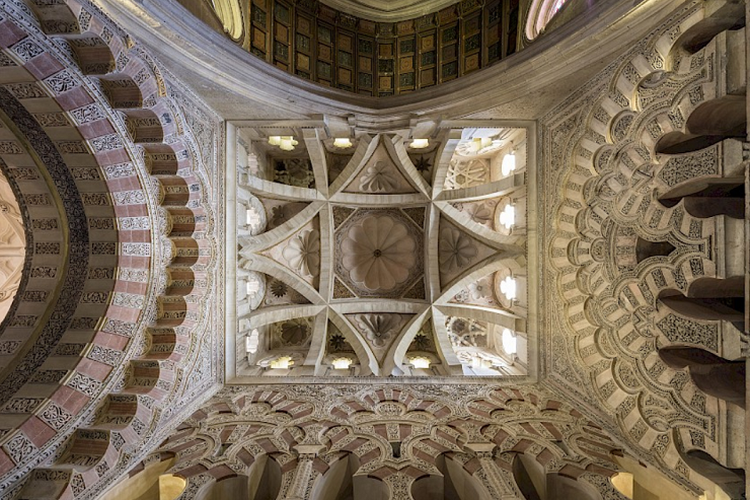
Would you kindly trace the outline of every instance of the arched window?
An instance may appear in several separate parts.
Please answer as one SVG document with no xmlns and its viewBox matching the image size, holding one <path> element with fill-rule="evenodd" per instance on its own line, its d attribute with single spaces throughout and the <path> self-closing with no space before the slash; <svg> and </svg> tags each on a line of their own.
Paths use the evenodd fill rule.
<svg viewBox="0 0 750 500">
<path fill-rule="evenodd" d="M 222 23 L 225 31 L 233 40 L 239 40 L 243 33 L 242 12 L 238 0 L 211 0 L 211 5 Z"/>
<path fill-rule="evenodd" d="M 533 0 L 526 22 L 525 34 L 528 39 L 532 40 L 538 36 L 544 29 L 549 22 L 563 7 L 567 0 Z"/>
<path fill-rule="evenodd" d="M 0 171 L 0 303 L 0 323 L 6 315 L 20 284 L 25 256 L 26 241 L 20 209 L 10 185 Z"/>
</svg>

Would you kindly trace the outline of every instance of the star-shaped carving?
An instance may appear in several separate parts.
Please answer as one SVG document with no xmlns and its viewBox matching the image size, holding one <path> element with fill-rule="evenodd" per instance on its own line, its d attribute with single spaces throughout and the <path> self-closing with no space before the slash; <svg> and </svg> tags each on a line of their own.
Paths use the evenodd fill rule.
<svg viewBox="0 0 750 500">
<path fill-rule="evenodd" d="M 277 298 L 260 306 L 257 310 L 241 313 L 245 331 L 281 322 L 307 321 L 311 326 L 309 352 L 291 365 L 291 373 L 327 374 L 337 353 L 353 348 L 358 375 L 404 373 L 408 352 L 435 353 L 436 371 L 445 375 L 458 373 L 467 362 L 466 352 L 455 354 L 447 326 L 455 318 L 516 330 L 518 324 L 515 315 L 493 303 L 480 304 L 456 302 L 455 297 L 501 269 L 520 268 L 515 256 L 523 255 L 523 240 L 496 232 L 490 223 L 482 226 L 461 208 L 480 202 L 500 187 L 493 185 L 449 191 L 444 188 L 448 165 L 433 164 L 432 156 L 408 151 L 402 137 L 392 134 L 360 137 L 351 160 L 332 181 L 325 162 L 325 145 L 312 133 L 303 141 L 310 160 L 293 161 L 284 172 L 284 185 L 278 184 L 279 171 L 273 172 L 271 181 L 249 176 L 241 200 L 253 196 L 265 204 L 268 221 L 264 229 L 251 235 L 237 230 L 242 267 L 270 277 L 266 293 Z M 364 318 L 402 318 L 386 335 L 376 335 L 360 325 Z M 293 247 L 314 231 L 319 232 L 319 244 L 307 245 L 317 253 L 301 263 Z M 269 366 L 272 353 L 265 353 L 265 358 L 250 362 L 249 373 L 258 373 L 255 365 Z M 286 337 L 298 343 L 299 332 L 288 330 Z M 300 300 L 278 300 L 279 296 L 290 297 L 293 292 Z M 438 187 L 430 186 L 427 179 L 434 177 Z M 354 295 L 335 291 L 344 286 Z M 442 157 L 438 142 L 434 158 Z M 302 168 L 309 161 L 311 174 Z M 280 351 L 276 357 L 291 355 Z"/>
<path fill-rule="evenodd" d="M 428 172 L 432 166 L 432 163 L 423 155 L 417 158 L 413 163 L 418 172 L 423 173 Z"/>
</svg>

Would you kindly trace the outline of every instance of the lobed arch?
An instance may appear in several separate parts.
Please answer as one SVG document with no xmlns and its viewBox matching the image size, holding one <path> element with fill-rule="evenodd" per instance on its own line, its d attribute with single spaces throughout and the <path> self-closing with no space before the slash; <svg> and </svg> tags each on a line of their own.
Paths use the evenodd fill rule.
<svg viewBox="0 0 750 500">
<path fill-rule="evenodd" d="M 382 491 L 385 485 L 381 482 L 366 476 L 357 476 L 356 472 L 362 466 L 355 453 L 343 453 L 335 460 L 329 464 L 329 468 L 315 480 L 310 496 L 312 498 L 319 498 L 323 500 L 352 500 L 364 492 L 369 492 L 373 490 Z M 376 493 L 375 498 L 379 495 L 383 493 Z"/>
<path fill-rule="evenodd" d="M 265 455 L 251 465 L 247 474 L 229 475 L 208 483 L 193 496 L 197 500 L 220 500 L 230 498 L 239 498 L 251 500 L 276 500 L 281 490 L 282 478 L 281 468 L 277 462 Z"/>
<path fill-rule="evenodd" d="M 566 500 L 570 499 L 593 500 L 601 500 L 602 496 L 595 488 L 573 477 L 564 474 L 562 470 L 556 473 L 546 472 L 543 464 L 524 453 L 517 453 L 513 459 L 512 464 L 513 476 L 525 500 Z"/>
<path fill-rule="evenodd" d="M 625 434 L 640 444 L 659 465 L 672 464 L 682 477 L 696 484 L 700 477 L 688 468 L 680 454 L 685 442 L 727 463 L 718 449 L 732 449 L 721 434 L 713 431 L 710 422 L 735 421 L 736 412 L 720 413 L 719 408 L 731 408 L 690 382 L 690 375 L 676 365 L 671 368 L 657 352 L 661 349 L 695 348 L 704 343 L 709 352 L 726 352 L 729 360 L 739 355 L 734 329 L 672 314 L 661 304 L 671 288 L 688 297 L 692 285 L 737 274 L 731 241 L 718 240 L 716 254 L 705 253 L 699 246 L 716 232 L 734 227 L 722 217 L 698 218 L 718 214 L 689 209 L 679 196 L 700 193 L 700 183 L 738 175 L 739 160 L 732 137 L 743 126 L 744 118 L 738 115 L 734 123 L 717 124 L 714 113 L 734 103 L 744 110 L 744 93 L 727 74 L 727 81 L 707 61 L 727 60 L 727 67 L 742 62 L 730 45 L 738 33 L 722 33 L 726 26 L 703 39 L 689 54 L 674 50 L 676 35 L 687 32 L 708 15 L 705 10 L 697 9 L 635 54 L 624 58 L 607 82 L 585 96 L 594 106 L 584 106 L 588 128 L 583 138 L 572 137 L 576 147 L 558 161 L 571 161 L 575 164 L 560 185 L 566 197 L 558 206 L 557 234 L 578 234 L 575 238 L 561 237 L 551 254 L 553 267 L 559 270 L 557 283 L 565 298 L 568 331 L 576 333 L 575 360 L 590 368 L 587 379 L 598 388 L 597 402 L 618 415 L 616 423 Z M 627 242 L 633 248 L 634 262 L 615 262 L 609 273 L 602 255 L 623 251 L 625 230 L 608 239 L 606 233 L 618 224 L 633 229 Z M 680 424 L 659 415 L 652 402 L 660 399 L 663 390 L 676 396 L 675 406 L 686 417 Z M 662 139 L 691 139 L 688 135 L 715 136 L 718 140 L 682 150 L 664 151 Z M 678 443 L 668 428 L 679 428 L 683 440 Z M 633 425 L 639 414 L 650 416 L 641 424 Z M 550 148 L 562 146 L 551 140 Z M 645 327 L 652 317 L 654 326 Z M 596 207 L 587 207 L 596 198 Z M 669 243 L 659 249 L 654 244 Z M 658 342 L 649 339 L 656 333 Z"/>
<path fill-rule="evenodd" d="M 42 483 L 53 477 L 66 477 L 46 493 L 55 495 L 62 488 L 78 489 L 97 482 L 117 461 L 124 439 L 138 440 L 154 417 L 154 403 L 172 397 L 176 370 L 187 351 L 188 329 L 201 323 L 200 304 L 184 302 L 181 297 L 200 297 L 209 285 L 203 272 L 195 272 L 190 266 L 206 267 L 211 261 L 205 242 L 206 218 L 201 183 L 192 172 L 197 168 L 187 146 L 189 139 L 176 127 L 183 119 L 175 114 L 158 76 L 101 13 L 89 11 L 78 2 L 32 3 L 33 11 L 18 11 L 19 17 L 36 12 L 46 32 L 64 36 L 70 52 L 40 49 L 45 42 L 43 37 L 6 19 L 2 23 L 13 36 L 5 40 L 3 47 L 26 72 L 26 82 L 9 83 L 3 91 L 15 94 L 2 102 L 10 104 L 48 95 L 55 110 L 34 117 L 49 134 L 69 127 L 80 141 L 54 145 L 62 153 L 73 183 L 81 189 L 82 210 L 66 210 L 68 216 L 83 217 L 83 224 L 71 221 L 71 227 L 89 230 L 88 258 L 76 257 L 76 264 L 90 269 L 72 272 L 82 280 L 91 280 L 80 300 L 94 305 L 85 309 L 68 307 L 73 317 L 67 330 L 61 330 L 62 342 L 53 355 L 66 355 L 68 369 L 38 382 L 51 388 L 46 417 L 30 417 L 37 429 L 52 425 L 55 432 L 35 432 L 31 446 L 39 451 L 63 428 L 71 425 L 93 404 L 103 403 L 88 435 L 100 442 L 99 451 L 85 453 L 87 466 L 74 465 L 87 440 L 81 437 L 84 427 L 68 442 L 71 452 L 60 456 L 60 461 L 74 466 L 63 472 L 37 471 L 24 494 L 39 495 Z M 168 253 L 189 254 L 191 260 L 161 271 L 161 243 L 150 230 L 160 226 L 156 220 L 150 180 L 140 169 L 133 142 L 144 144 L 167 142 L 175 153 L 175 169 L 158 180 L 164 187 L 163 204 L 172 218 L 166 239 Z M 121 374 L 137 344 L 131 341 L 143 335 L 152 336 L 151 350 L 131 362 L 130 377 L 124 381 L 125 395 L 103 399 L 115 373 Z M 167 272 L 169 283 L 163 290 L 148 287 L 149 275 Z M 117 108 L 130 117 L 135 132 L 132 137 L 122 133 L 127 127 L 116 113 Z M 76 19 L 63 26 L 48 23 L 52 19 Z M 21 426 L 15 442 L 28 443 Z M 74 69 L 63 70 L 59 61 L 68 59 Z M 143 329 L 156 314 L 158 318 L 151 329 Z M 22 459 L 33 465 L 34 453 Z M 65 286 L 73 294 L 79 286 Z M 33 123 L 19 118 L 16 123 Z M 79 390 L 83 396 L 71 399 Z"/>
<path fill-rule="evenodd" d="M 425 476 L 414 481 L 411 488 L 411 495 L 414 500 L 442 499 L 447 500 L 489 500 L 493 498 L 492 494 L 477 476 L 471 473 L 462 462 L 461 458 L 450 452 L 439 454 L 435 459 L 435 463 L 440 475 L 433 475 Z"/>
<path fill-rule="evenodd" d="M 685 56 L 694 54 L 704 47 L 719 34 L 728 30 L 737 30 L 745 25 L 745 13 L 740 4 L 725 2 L 708 16 L 697 21 L 682 32 L 671 47 L 667 60 L 672 66 L 679 65 L 680 59 Z"/>
<path fill-rule="evenodd" d="M 682 202 L 685 209 L 692 216 L 698 218 L 708 218 L 720 215 L 726 215 L 735 219 L 744 219 L 744 203 L 745 199 L 744 186 L 744 178 L 732 176 L 719 178 L 711 177 L 704 177 L 691 179 L 671 189 L 659 197 L 659 202 L 666 207 L 672 207 Z"/>
<path fill-rule="evenodd" d="M 692 281 L 685 292 L 672 289 L 664 289 L 658 296 L 658 302 L 682 316 L 698 320 L 717 320 L 726 321 L 737 325 L 740 330 L 744 330 L 745 314 L 745 305 L 744 301 L 745 281 L 743 276 L 736 276 L 723 279 L 706 277 Z"/>
<path fill-rule="evenodd" d="M 119 500 L 123 498 L 147 498 L 155 500 L 174 500 L 180 495 L 187 485 L 185 479 L 166 472 L 174 462 L 174 456 L 167 454 L 155 454 L 128 473 L 126 477 L 103 494 L 102 500 Z"/>
<path fill-rule="evenodd" d="M 187 308 L 187 302 L 179 298 L 174 298 L 166 301 L 162 301 L 163 305 L 166 304 L 171 304 L 171 307 L 174 307 L 174 310 L 170 309 L 166 307 L 162 307 L 162 311 L 159 312 L 159 320 L 163 322 L 158 324 L 161 326 L 167 326 L 173 324 L 170 322 L 181 320 L 180 314 L 183 312 L 182 307 Z M 148 407 L 151 403 L 149 399 L 141 397 L 140 399 L 136 397 L 134 404 L 136 407 L 142 404 L 143 408 L 141 408 L 137 411 L 145 412 Z M 106 457 L 105 462 L 100 462 L 97 467 L 103 463 L 108 464 L 111 457 L 111 450 L 105 446 L 103 449 L 97 449 L 98 456 L 104 455 Z M 85 440 L 91 440 L 89 439 L 84 439 L 85 436 L 76 435 L 74 439 L 70 440 L 74 448 L 85 448 L 82 444 Z M 195 253 L 187 252 L 181 256 L 187 260 L 182 262 L 185 264 L 192 264 L 191 258 L 196 257 Z M 157 367 L 153 365 L 149 365 L 145 366 L 141 366 L 143 372 L 151 371 L 152 369 L 156 369 Z M 71 457 L 77 454 L 70 453 L 64 460 L 78 461 L 79 458 L 72 459 Z M 85 473 L 90 475 L 91 469 L 85 469 L 86 465 L 81 466 L 81 470 Z M 181 232 L 190 232 L 191 236 L 195 231 L 190 229 L 184 229 L 184 228 L 178 231 Z M 142 379 L 140 378 L 147 379 L 149 378 L 145 372 L 143 377 L 137 377 L 135 378 Z M 178 286 L 174 288 L 176 288 L 184 290 L 186 288 L 191 288 L 183 286 Z M 165 332 L 163 336 L 168 337 L 172 333 Z M 175 198 L 180 198 L 181 194 L 179 190 Z M 174 223 L 169 223 L 169 228 L 174 227 Z M 156 377 L 158 380 L 162 380 L 161 374 Z M 164 189 L 164 199 L 166 199 L 166 189 Z M 102 441 L 106 441 L 106 433 L 105 433 Z M 397 474 L 392 474 L 386 477 L 398 476 Z M 189 312 L 195 312 L 193 311 L 189 311 L 185 313 L 186 318 Z M 179 292 L 178 296 L 183 296 L 183 294 Z M 227 412 L 223 408 L 220 412 Z M 226 472 L 226 470 L 222 469 L 222 474 Z M 159 365 L 158 369 L 160 372 L 161 368 Z M 232 477 L 227 475 L 221 477 Z M 381 401 L 381 403 L 386 402 L 390 402 L 388 401 Z M 200 256 L 200 251 L 196 255 Z M 165 368 L 166 369 L 170 368 L 167 365 Z M 573 312 L 579 312 L 577 309 Z M 168 161 L 172 160 L 171 156 Z M 134 423 L 134 428 L 137 427 Z M 180 235 L 181 238 L 184 235 Z M 190 236 L 186 236 L 186 238 L 190 237 Z M 88 445 L 92 443 L 86 443 Z M 82 461 L 85 459 L 79 459 Z M 161 397 L 157 395 L 156 397 Z M 153 385 L 156 387 L 156 384 Z M 148 396 L 149 398 L 152 396 Z M 176 160 L 176 154 L 175 157 Z"/>
</svg>

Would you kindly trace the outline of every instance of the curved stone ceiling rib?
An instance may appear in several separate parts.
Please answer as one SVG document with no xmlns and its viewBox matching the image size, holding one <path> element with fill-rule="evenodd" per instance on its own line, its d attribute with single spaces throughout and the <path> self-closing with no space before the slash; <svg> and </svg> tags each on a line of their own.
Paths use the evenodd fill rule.
<svg viewBox="0 0 750 500">
<path fill-rule="evenodd" d="M 358 134 L 349 148 L 337 149 L 322 127 L 312 131 L 301 122 L 297 128 L 239 128 L 238 152 L 237 213 L 238 270 L 237 335 L 230 335 L 228 342 L 237 344 L 234 377 L 248 381 L 269 376 L 289 381 L 304 377 L 324 376 L 455 375 L 527 377 L 528 372 L 528 338 L 536 333 L 526 322 L 529 282 L 526 260 L 526 182 L 534 176 L 527 172 L 527 131 L 523 128 L 460 128 L 437 131 L 424 150 L 398 133 Z M 499 208 L 512 203 L 520 209 L 510 229 L 499 223 Z M 494 147 L 478 148 L 473 135 L 482 130 L 490 135 Z M 503 173 L 500 165 L 505 156 L 519 157 L 517 169 Z M 516 297 L 503 296 L 504 280 L 511 280 L 518 288 Z M 278 133 L 296 147 L 283 151 L 272 138 Z M 505 186 L 489 199 L 483 189 L 501 182 Z M 294 204 L 290 217 L 278 225 L 273 221 Z M 464 164 L 478 162 L 474 175 L 466 176 Z M 518 340 L 518 350 L 509 346 L 508 337 Z M 464 134 L 464 140 L 448 139 L 451 134 Z M 441 200 L 446 192 L 452 192 L 451 203 Z M 452 182 L 441 182 L 448 169 Z"/>
<path fill-rule="evenodd" d="M 374 21 L 385 22 L 396 22 L 435 12 L 451 5 L 458 3 L 458 0 L 335 0 L 323 0 L 325 4 L 340 11 L 349 13 L 355 16 Z"/>
</svg>

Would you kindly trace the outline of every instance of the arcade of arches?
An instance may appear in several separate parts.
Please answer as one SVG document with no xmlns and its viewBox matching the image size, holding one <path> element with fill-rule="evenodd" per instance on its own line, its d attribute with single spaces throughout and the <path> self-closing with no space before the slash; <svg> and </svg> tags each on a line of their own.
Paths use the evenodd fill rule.
<svg viewBox="0 0 750 500">
<path fill-rule="evenodd" d="M 747 93 L 749 36 L 744 25 L 750 8 L 743 0 L 3 0 L 0 8 L 0 499 L 206 500 L 232 498 L 252 500 L 721 500 L 746 498 L 748 310 L 750 148 Z"/>
</svg>

